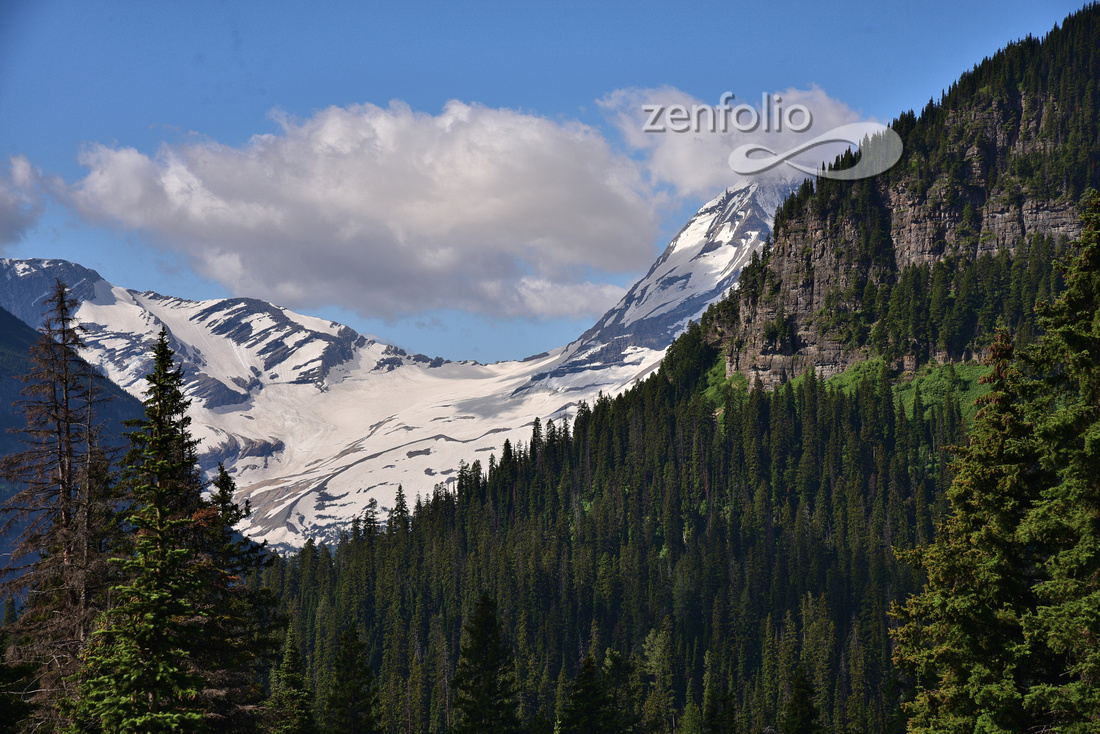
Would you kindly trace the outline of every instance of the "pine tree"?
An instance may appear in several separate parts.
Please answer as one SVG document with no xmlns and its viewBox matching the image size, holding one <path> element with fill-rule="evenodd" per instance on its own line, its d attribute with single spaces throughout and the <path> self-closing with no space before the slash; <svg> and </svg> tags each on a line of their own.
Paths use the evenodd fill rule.
<svg viewBox="0 0 1100 734">
<path fill-rule="evenodd" d="M 340 637 L 328 687 L 329 692 L 325 706 L 325 729 L 333 734 L 379 734 L 383 731 L 379 708 L 379 693 L 367 655 L 367 648 L 360 639 L 357 626 L 352 624 Z"/>
<path fill-rule="evenodd" d="M 643 643 L 643 649 L 645 669 L 652 683 L 642 709 L 643 725 L 654 731 L 664 732 L 673 730 L 674 709 L 673 670 L 670 652 L 672 623 L 671 616 L 666 616 L 663 621 L 660 630 L 655 629 L 650 632 Z"/>
<path fill-rule="evenodd" d="M 600 677 L 614 713 L 614 731 L 631 732 L 639 730 L 640 724 L 640 713 L 644 691 L 643 682 L 639 673 L 630 660 L 618 652 L 610 649 L 605 652 Z"/>
<path fill-rule="evenodd" d="M 403 537 L 407 534 L 410 518 L 409 510 L 403 489 L 401 485 L 399 485 L 396 493 L 394 506 L 390 511 L 388 518 L 387 527 L 388 532 L 398 534 L 399 537 Z"/>
<path fill-rule="evenodd" d="M 204 582 L 195 598 L 196 607 L 203 612 L 194 649 L 194 664 L 204 677 L 202 697 L 207 716 L 206 727 L 214 731 L 241 732 L 255 725 L 253 709 L 262 699 L 261 677 L 278 649 L 276 603 L 270 589 L 254 588 L 248 581 L 272 561 L 265 547 L 243 537 L 233 527 L 250 515 L 252 507 L 246 502 L 243 508 L 234 501 L 235 483 L 222 464 L 213 483 L 213 495 L 192 513 L 200 532 L 196 537 L 197 567 L 203 572 Z"/>
<path fill-rule="evenodd" d="M 781 734 L 816 734 L 824 730 L 819 721 L 819 713 L 814 703 L 814 691 L 804 669 L 800 667 L 796 672 L 790 684 L 790 694 L 786 704 L 780 730 Z"/>
<path fill-rule="evenodd" d="M 147 378 L 145 417 L 130 436 L 131 448 L 125 463 L 132 494 L 128 524 L 134 530 L 133 551 L 121 561 L 129 581 L 111 590 L 116 605 L 103 616 L 94 638 L 84 651 L 76 700 L 69 705 L 79 730 L 99 730 L 111 732 L 156 732 L 198 727 L 204 719 L 199 699 L 204 679 L 194 667 L 191 654 L 206 612 L 192 601 L 211 575 L 209 567 L 197 559 L 192 543 L 199 530 L 192 513 L 201 507 L 201 488 L 194 456 L 195 443 L 189 436 L 181 370 L 174 366 L 172 353 L 163 330 L 154 349 L 154 370 Z"/>
<path fill-rule="evenodd" d="M 314 734 L 317 730 L 313 715 L 313 698 L 306 684 L 304 676 L 304 668 L 296 636 L 292 625 L 287 628 L 282 662 L 274 677 L 271 694 L 267 704 L 267 721 L 269 734 Z"/>
<path fill-rule="evenodd" d="M 455 691 L 456 720 L 452 726 L 452 734 L 478 734 L 491 731 L 506 734 L 521 731 L 515 694 L 516 686 L 512 670 L 512 651 L 504 641 L 496 612 L 496 605 L 488 593 L 484 591 L 465 627 L 460 658 L 451 688 Z"/>
<path fill-rule="evenodd" d="M 1091 732 L 1100 728 L 1100 194 L 1091 190 L 1083 220 L 1083 232 L 1065 273 L 1066 290 L 1054 304 L 1040 310 L 1040 324 L 1045 331 L 1032 358 L 1046 388 L 1036 397 L 1037 433 L 1044 447 L 1043 465 L 1055 475 L 1025 521 L 1022 536 L 1044 548 L 1046 577 L 1035 588 L 1040 604 L 1023 619 L 1027 637 L 1033 647 L 1050 648 L 1062 670 L 1056 679 L 1034 685 L 1025 701 L 1031 709 L 1046 713 L 1060 732 Z"/>
<path fill-rule="evenodd" d="M 598 674 L 595 662 L 590 653 L 583 660 L 568 701 L 565 707 L 557 730 L 558 734 L 599 734 L 617 731 L 610 699 Z"/>
<path fill-rule="evenodd" d="M 100 377 L 77 353 L 83 344 L 75 314 L 77 304 L 66 286 L 58 279 L 46 303 L 48 308 L 39 338 L 31 350 L 32 371 L 24 377 L 23 400 L 15 407 L 26 416 L 27 426 L 20 433 L 26 449 L 3 459 L 0 470 L 4 479 L 22 487 L 1 509 L 8 518 L 3 532 L 20 531 L 7 573 L 15 575 L 2 586 L 8 594 L 25 597 L 25 609 L 12 630 L 10 657 L 14 662 L 31 664 L 38 677 L 35 698 L 44 724 L 55 727 L 57 702 L 72 691 L 65 680 L 77 667 L 79 650 L 90 634 L 96 614 L 103 607 L 110 578 L 103 546 L 113 527 L 113 502 L 105 457 L 99 446 L 95 409 L 101 400 Z"/>
</svg>

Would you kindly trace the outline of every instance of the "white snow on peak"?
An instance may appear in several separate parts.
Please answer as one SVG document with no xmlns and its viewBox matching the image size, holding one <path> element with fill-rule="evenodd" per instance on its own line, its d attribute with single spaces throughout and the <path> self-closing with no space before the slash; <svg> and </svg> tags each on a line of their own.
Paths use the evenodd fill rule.
<svg viewBox="0 0 1100 734">
<path fill-rule="evenodd" d="M 691 320 L 697 320 L 710 304 L 722 298 L 735 284 L 741 270 L 762 247 L 771 227 L 776 207 L 794 188 L 793 184 L 744 179 L 703 205 L 675 237 L 644 277 L 590 329 L 567 348 L 560 363 L 538 381 L 543 388 L 571 386 L 582 380 L 577 373 L 601 369 L 624 358 L 628 346 L 644 347 L 661 353 Z"/>
<path fill-rule="evenodd" d="M 87 327 L 85 356 L 128 392 L 140 398 L 151 364 L 150 349 L 163 327 L 183 364 L 194 432 L 207 469 L 222 461 L 235 477 L 240 499 L 250 499 L 254 515 L 240 526 L 248 535 L 284 548 L 300 547 L 307 538 L 331 539 L 375 499 L 384 511 L 391 507 L 399 484 L 410 499 L 453 481 L 460 465 L 499 456 L 505 439 L 515 444 L 529 441 L 533 420 L 571 420 L 580 401 L 593 402 L 599 394 L 616 395 L 656 370 L 674 336 L 726 292 L 770 230 L 774 209 L 791 188 L 742 180 L 704 205 L 676 236 L 650 270 L 591 330 L 571 344 L 529 360 L 488 365 L 432 359 L 366 338 L 337 323 L 295 313 L 263 301 L 241 298 L 195 301 L 116 287 L 91 270 L 64 261 L 0 260 L 9 286 L 0 292 L 0 304 L 34 326 L 41 315 L 38 300 L 57 276 L 65 279 L 81 302 L 76 316 Z"/>
</svg>

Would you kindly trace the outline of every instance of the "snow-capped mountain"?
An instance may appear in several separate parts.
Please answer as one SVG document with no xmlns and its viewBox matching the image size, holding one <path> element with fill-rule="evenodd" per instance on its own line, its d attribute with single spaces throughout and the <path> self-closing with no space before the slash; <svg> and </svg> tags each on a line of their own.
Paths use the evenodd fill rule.
<svg viewBox="0 0 1100 734">
<path fill-rule="evenodd" d="M 733 287 L 743 267 L 749 263 L 753 252 L 759 251 L 772 228 L 774 214 L 778 206 L 794 188 L 790 183 L 754 182 L 746 179 L 705 204 L 674 238 L 646 275 L 632 286 L 628 293 L 592 327 L 567 347 L 553 370 L 536 376 L 527 389 L 551 387 L 559 389 L 599 383 L 599 373 L 643 351 L 662 353 L 675 337 L 684 330 L 689 320 L 697 320 L 710 304 L 718 300 Z"/>
<path fill-rule="evenodd" d="M 529 441 L 533 419 L 569 419 L 581 400 L 593 401 L 599 393 L 617 394 L 657 367 L 670 341 L 712 302 L 723 295 L 770 230 L 772 212 L 788 189 L 753 184 L 735 186 L 704 206 L 671 243 L 644 278 L 590 330 L 572 344 L 526 360 L 487 365 L 414 355 L 365 337 L 340 324 L 294 313 L 258 299 L 234 298 L 199 302 L 117 287 L 81 265 L 57 260 L 0 260 L 0 305 L 35 327 L 40 323 L 42 303 L 56 277 L 67 283 L 81 304 L 76 315 L 86 328 L 86 358 L 127 391 L 140 398 L 151 363 L 150 349 L 163 327 L 184 366 L 194 434 L 201 442 L 201 459 L 208 470 L 221 461 L 236 476 L 240 497 L 250 499 L 254 512 L 242 531 L 280 547 L 298 547 L 309 537 L 329 538 L 364 510 L 371 497 L 388 509 L 400 483 L 411 498 L 454 476 L 461 461 L 486 460 L 508 441 Z"/>
</svg>

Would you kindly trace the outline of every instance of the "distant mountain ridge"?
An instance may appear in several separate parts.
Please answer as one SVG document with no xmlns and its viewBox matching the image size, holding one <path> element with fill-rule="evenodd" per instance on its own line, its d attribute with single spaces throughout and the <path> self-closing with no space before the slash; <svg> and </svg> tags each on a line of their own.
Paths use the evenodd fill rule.
<svg viewBox="0 0 1100 734">
<path fill-rule="evenodd" d="M 40 337 L 39 333 L 9 311 L 0 308 L 0 405 L 5 407 L 0 412 L 0 457 L 25 450 L 27 446 L 18 432 L 26 428 L 26 421 L 22 413 L 9 407 L 26 399 L 23 391 L 25 384 L 21 378 L 31 372 L 33 367 L 30 350 Z M 121 446 L 124 421 L 144 417 L 142 402 L 104 379 L 102 386 L 104 400 L 97 405 L 93 418 L 102 429 L 102 436 L 105 441 Z M 0 569 L 6 565 L 23 524 L 17 519 L 11 531 L 0 537 Z M 0 502 L 5 501 L 17 488 L 0 481 Z"/>
<path fill-rule="evenodd" d="M 117 287 L 89 268 L 59 260 L 0 260 L 0 305 L 35 327 L 41 318 L 41 302 L 56 277 L 69 284 L 80 303 L 77 315 L 87 330 L 85 357 L 130 394 L 139 396 L 151 366 L 150 349 L 162 327 L 183 364 L 195 435 L 201 440 L 201 462 L 207 470 L 222 461 L 236 477 L 241 496 L 251 500 L 255 514 L 243 531 L 282 547 L 299 547 L 309 536 L 330 537 L 362 512 L 371 497 L 388 509 L 400 483 L 411 498 L 452 477 L 460 463 L 500 454 L 504 441 L 529 441 L 532 421 L 570 417 L 580 401 L 620 392 L 657 367 L 670 341 L 735 283 L 739 271 L 769 235 L 772 213 L 786 191 L 785 187 L 743 182 L 707 203 L 677 235 L 647 274 L 601 320 L 572 344 L 524 360 L 486 365 L 415 355 L 368 338 L 341 324 L 299 314 L 258 299 L 236 298 L 196 301 Z"/>
</svg>

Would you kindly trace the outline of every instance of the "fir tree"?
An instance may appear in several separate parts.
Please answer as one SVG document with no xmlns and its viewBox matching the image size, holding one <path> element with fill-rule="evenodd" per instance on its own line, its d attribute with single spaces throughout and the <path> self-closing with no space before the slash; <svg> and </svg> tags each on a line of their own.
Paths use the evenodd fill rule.
<svg viewBox="0 0 1100 734">
<path fill-rule="evenodd" d="M 292 624 L 286 632 L 282 662 L 275 674 L 269 699 L 267 705 L 267 721 L 269 734 L 314 734 L 317 730 L 313 715 L 313 704 L 312 695 L 306 685 L 302 659 Z"/>
<path fill-rule="evenodd" d="M 460 659 L 452 685 L 455 695 L 456 720 L 452 727 L 452 734 L 478 734 L 491 731 L 506 734 L 521 731 L 515 694 L 516 685 L 512 671 L 513 661 L 511 648 L 504 641 L 496 612 L 496 604 L 485 591 L 481 596 L 465 627 Z"/>
<path fill-rule="evenodd" d="M 350 625 L 340 638 L 331 672 L 325 709 L 325 728 L 333 734 L 381 734 L 382 730 L 379 707 L 379 693 L 367 655 L 367 649 L 360 639 L 357 625 Z"/>
<path fill-rule="evenodd" d="M 568 701 L 565 707 L 557 730 L 558 734 L 599 734 L 619 731 L 615 725 L 614 711 L 593 659 L 589 653 L 583 660 Z"/>
</svg>

